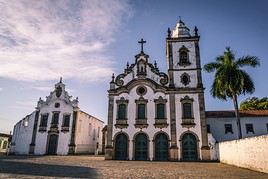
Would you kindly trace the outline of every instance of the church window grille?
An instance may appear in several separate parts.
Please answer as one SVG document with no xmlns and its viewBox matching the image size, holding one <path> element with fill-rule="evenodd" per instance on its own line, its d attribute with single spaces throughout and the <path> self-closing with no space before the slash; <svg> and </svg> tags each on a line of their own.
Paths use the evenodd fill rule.
<svg viewBox="0 0 268 179">
<path fill-rule="evenodd" d="M 5 141 L 4 140 L 2 149 L 6 149 L 8 144 L 8 141 Z"/>
<path fill-rule="evenodd" d="M 191 98 L 188 97 L 190 96 L 185 96 L 185 97 L 181 99 L 182 109 L 182 119 L 192 119 L 194 118 L 193 113 L 193 99 Z"/>
<path fill-rule="evenodd" d="M 164 99 L 161 95 L 158 99 L 154 99 L 155 105 L 155 119 L 166 119 L 166 107 L 167 99 Z"/>
<path fill-rule="evenodd" d="M 232 135 L 233 133 L 232 124 L 226 124 L 224 125 L 225 127 L 225 134 L 231 133 Z"/>
<path fill-rule="evenodd" d="M 147 108 L 146 110 L 147 106 L 148 100 L 147 100 L 142 97 L 141 97 L 137 100 L 135 100 L 136 106 L 136 118 L 137 120 L 141 119 L 142 120 L 146 120 L 147 118 Z"/>
<path fill-rule="evenodd" d="M 59 121 L 59 112 L 54 112 L 52 117 L 52 121 L 51 124 L 53 125 L 57 125 Z"/>
<path fill-rule="evenodd" d="M 160 103 L 155 106 L 157 106 L 157 110 L 156 115 L 157 113 L 156 118 L 159 119 L 164 119 L 165 117 L 165 104 L 161 103 Z"/>
<path fill-rule="evenodd" d="M 245 124 L 246 126 L 246 132 L 247 134 L 251 132 L 252 133 L 254 134 L 254 131 L 253 124 Z"/>
<path fill-rule="evenodd" d="M 118 107 L 118 119 L 126 119 L 126 104 L 119 104 Z"/>
<path fill-rule="evenodd" d="M 144 104 L 138 104 L 138 117 L 136 118 L 141 119 L 146 119 L 146 113 L 145 115 L 146 109 L 146 105 Z"/>
<path fill-rule="evenodd" d="M 208 123 L 207 126 L 207 133 L 211 133 L 210 125 Z"/>
<path fill-rule="evenodd" d="M 41 116 L 40 127 L 47 127 L 48 115 L 49 114 L 42 114 Z"/>
<path fill-rule="evenodd" d="M 64 115 L 63 122 L 63 127 L 69 127 L 70 125 L 70 115 Z"/>
<path fill-rule="evenodd" d="M 193 118 L 192 115 L 192 105 L 193 104 L 189 103 L 185 102 L 187 103 L 183 103 L 183 118 Z"/>
</svg>

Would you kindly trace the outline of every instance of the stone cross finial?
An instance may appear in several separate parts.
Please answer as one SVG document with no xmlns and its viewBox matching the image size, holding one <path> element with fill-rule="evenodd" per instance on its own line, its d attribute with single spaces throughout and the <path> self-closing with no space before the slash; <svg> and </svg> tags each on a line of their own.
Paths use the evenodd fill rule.
<svg viewBox="0 0 268 179">
<path fill-rule="evenodd" d="M 60 77 L 60 83 L 62 83 L 62 77 Z"/>
<path fill-rule="evenodd" d="M 143 39 L 142 37 L 140 41 L 137 42 L 141 44 L 141 52 L 143 52 L 143 44 L 147 42 L 143 40 Z"/>
<path fill-rule="evenodd" d="M 171 31 L 169 27 L 167 33 L 168 31 L 168 38 L 172 37 L 171 36 Z"/>
<path fill-rule="evenodd" d="M 112 81 L 110 82 L 114 83 L 114 78 L 115 80 L 114 72 L 112 75 Z"/>
<path fill-rule="evenodd" d="M 198 29 L 196 25 L 194 29 L 195 36 L 198 36 Z"/>
</svg>

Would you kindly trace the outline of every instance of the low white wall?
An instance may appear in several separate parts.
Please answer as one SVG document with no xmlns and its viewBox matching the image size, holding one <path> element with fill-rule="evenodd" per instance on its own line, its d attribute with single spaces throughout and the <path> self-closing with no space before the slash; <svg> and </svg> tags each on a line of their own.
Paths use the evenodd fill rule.
<svg viewBox="0 0 268 179">
<path fill-rule="evenodd" d="M 262 136 L 246 138 L 245 139 L 223 142 L 219 143 L 219 154 L 220 162 L 224 163 L 254 170 L 263 172 L 268 173 L 268 135 L 262 135 Z"/>
</svg>

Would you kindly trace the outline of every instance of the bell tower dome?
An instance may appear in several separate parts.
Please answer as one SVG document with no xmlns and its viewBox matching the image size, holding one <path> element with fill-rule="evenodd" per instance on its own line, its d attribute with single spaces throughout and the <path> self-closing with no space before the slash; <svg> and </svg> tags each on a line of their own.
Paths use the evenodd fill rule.
<svg viewBox="0 0 268 179">
<path fill-rule="evenodd" d="M 166 39 L 166 46 L 167 50 L 166 51 L 169 76 L 169 83 L 171 87 L 184 88 L 203 88 L 201 74 L 200 56 L 199 47 L 199 41 L 200 37 L 198 34 L 198 30 L 196 26 L 192 35 L 189 29 L 182 20 L 179 20 L 175 27 L 172 31 L 168 28 L 168 36 Z"/>
</svg>

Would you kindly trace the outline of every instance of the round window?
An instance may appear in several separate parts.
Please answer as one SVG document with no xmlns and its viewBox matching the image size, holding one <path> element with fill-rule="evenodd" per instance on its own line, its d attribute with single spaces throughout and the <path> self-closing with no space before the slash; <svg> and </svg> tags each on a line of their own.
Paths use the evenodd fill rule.
<svg viewBox="0 0 268 179">
<path fill-rule="evenodd" d="M 146 88 L 143 86 L 141 86 L 137 88 L 137 94 L 141 95 L 145 95 L 146 93 Z"/>
<path fill-rule="evenodd" d="M 189 84 L 190 82 L 190 76 L 186 73 L 184 73 L 181 77 L 181 83 L 185 85 L 185 86 Z"/>
<path fill-rule="evenodd" d="M 60 103 L 55 103 L 55 108 L 59 108 L 60 107 Z"/>
</svg>

